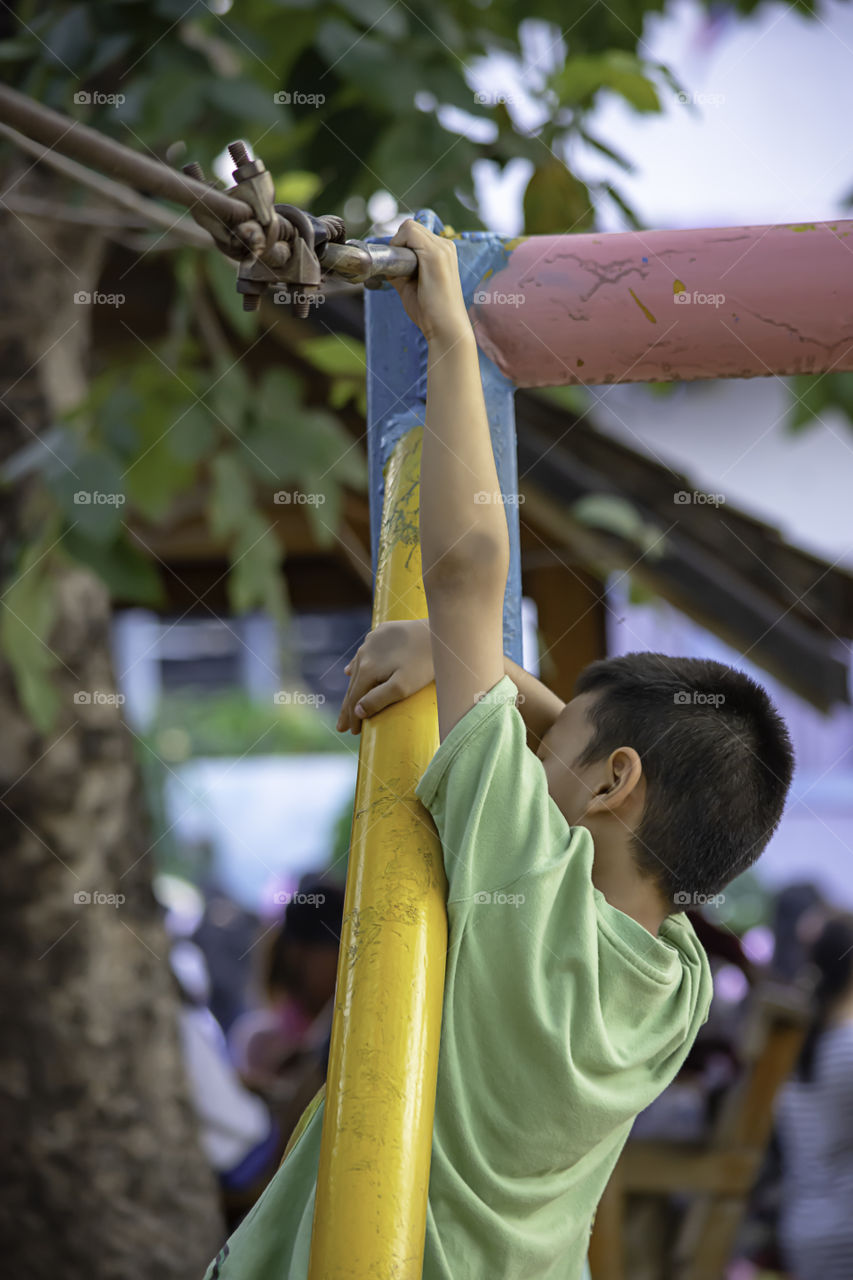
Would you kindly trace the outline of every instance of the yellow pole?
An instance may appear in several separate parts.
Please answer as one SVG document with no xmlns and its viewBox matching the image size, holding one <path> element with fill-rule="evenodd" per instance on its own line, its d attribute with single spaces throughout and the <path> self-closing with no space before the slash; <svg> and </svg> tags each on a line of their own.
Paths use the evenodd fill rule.
<svg viewBox="0 0 853 1280">
<path fill-rule="evenodd" d="M 414 796 L 414 788 L 438 746 L 435 689 L 433 685 L 365 722 L 362 731 L 313 1228 L 309 1280 L 420 1280 L 422 1267 L 447 937 L 446 884 L 439 840 L 429 815 Z M 387 466 L 382 524 L 372 623 L 422 617 L 426 614 L 419 541 L 419 484 L 422 429 L 417 427 L 399 440 Z"/>
</svg>

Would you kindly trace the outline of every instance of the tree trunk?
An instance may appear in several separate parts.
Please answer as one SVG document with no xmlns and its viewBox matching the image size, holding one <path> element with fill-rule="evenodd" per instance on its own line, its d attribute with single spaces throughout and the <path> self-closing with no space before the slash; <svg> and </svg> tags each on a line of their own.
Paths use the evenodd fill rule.
<svg viewBox="0 0 853 1280">
<path fill-rule="evenodd" d="M 150 885 L 149 839 L 132 739 L 116 704 L 95 699 L 81 706 L 74 693 L 114 692 L 109 645 L 110 604 L 100 582 L 85 570 L 68 567 L 55 573 L 57 620 L 48 642 L 60 661 L 53 678 L 62 696 L 59 718 L 47 737 L 36 730 L 21 708 L 8 663 L 0 653 L 0 813 L 0 983 L 3 1017 L 0 1045 L 0 1118 L 6 1178 L 0 1201 L 0 1250 L 4 1274 L 37 1280 L 197 1280 L 223 1239 L 214 1179 L 201 1151 L 178 1040 L 178 1005 L 168 966 L 168 941 Z M 4 460 L 34 438 L 85 384 L 88 339 L 87 309 L 74 305 L 74 292 L 95 289 L 101 253 L 99 238 L 76 225 L 4 214 L 0 220 L 0 358 L 6 399 L 0 402 L 0 457 Z M 2 531 L 5 541 L 4 589 L 9 586 L 14 548 L 22 542 L 29 494 L 22 483 L 2 493 Z M 58 179 L 38 166 L 25 177 L 29 192 L 59 202 L 68 194 Z M 4 190 L 32 163 L 16 161 L 16 172 L 3 177 Z"/>
</svg>

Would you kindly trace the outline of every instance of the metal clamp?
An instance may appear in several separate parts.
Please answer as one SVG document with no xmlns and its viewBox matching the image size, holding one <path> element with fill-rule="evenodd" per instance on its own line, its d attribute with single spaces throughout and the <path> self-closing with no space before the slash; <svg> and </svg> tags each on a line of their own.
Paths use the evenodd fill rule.
<svg viewBox="0 0 853 1280">
<path fill-rule="evenodd" d="M 267 288 L 283 282 L 295 287 L 294 313 L 303 319 L 310 311 L 311 294 L 317 292 L 327 276 L 378 288 L 384 278 L 413 276 L 417 269 L 417 257 L 411 250 L 346 239 L 345 222 L 335 215 L 314 216 L 290 204 L 274 202 L 275 189 L 272 177 L 259 157 L 250 158 L 245 142 L 237 140 L 227 147 L 234 163 L 234 186 L 222 193 L 248 205 L 255 217 L 236 224 L 227 224 L 199 203 L 190 209 L 195 220 L 211 234 L 218 249 L 239 264 L 236 286 L 246 311 L 256 310 Z M 202 167 L 194 162 L 183 166 L 183 173 L 205 183 Z"/>
</svg>

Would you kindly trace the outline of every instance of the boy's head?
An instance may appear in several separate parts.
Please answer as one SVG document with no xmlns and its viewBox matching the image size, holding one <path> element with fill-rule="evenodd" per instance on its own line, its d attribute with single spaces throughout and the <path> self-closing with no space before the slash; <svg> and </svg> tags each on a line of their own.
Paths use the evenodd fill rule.
<svg viewBox="0 0 853 1280">
<path fill-rule="evenodd" d="M 626 834 L 635 866 L 654 884 L 666 909 L 673 912 L 715 894 L 756 860 L 780 821 L 795 762 L 787 727 L 762 687 L 743 673 L 714 661 L 636 653 L 592 663 L 578 677 L 574 697 L 545 736 L 539 752 L 548 777 L 549 791 L 569 823 L 590 826 L 595 833 Z"/>
<path fill-rule="evenodd" d="M 295 1000 L 309 1014 L 316 1017 L 334 993 L 339 943 L 343 916 L 344 894 L 342 889 L 318 879 L 301 885 L 298 893 L 286 907 L 283 924 L 270 949 L 267 970 L 267 991 L 273 1000 L 285 995 Z"/>
</svg>

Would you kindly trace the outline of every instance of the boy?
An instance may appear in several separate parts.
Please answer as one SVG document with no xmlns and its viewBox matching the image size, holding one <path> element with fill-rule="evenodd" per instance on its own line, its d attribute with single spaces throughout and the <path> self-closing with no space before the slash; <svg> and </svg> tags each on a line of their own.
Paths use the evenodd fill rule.
<svg viewBox="0 0 853 1280">
<path fill-rule="evenodd" d="M 370 634 L 354 660 L 338 728 L 359 731 L 361 719 L 436 678 L 440 747 L 417 788 L 440 834 L 448 883 L 449 940 L 422 1280 L 580 1280 L 594 1211 L 634 1119 L 674 1077 L 707 1013 L 712 987 L 707 960 L 679 904 L 719 890 L 757 858 L 780 818 L 793 766 L 787 730 L 762 689 L 745 676 L 716 663 L 643 654 L 593 664 L 579 679 L 577 696 L 567 705 L 502 655 L 502 610 L 510 550 L 502 502 L 484 503 L 475 496 L 499 491 L 478 369 L 477 348 L 463 301 L 454 246 L 409 219 L 391 240 L 418 253 L 417 281 L 394 282 L 406 311 L 427 338 L 429 358 L 421 478 L 420 537 L 428 621 L 390 624 Z M 272 1184 L 207 1275 L 245 1280 L 306 1280 L 320 1135 L 320 1111 L 311 1117 Z"/>
</svg>

